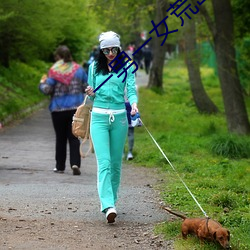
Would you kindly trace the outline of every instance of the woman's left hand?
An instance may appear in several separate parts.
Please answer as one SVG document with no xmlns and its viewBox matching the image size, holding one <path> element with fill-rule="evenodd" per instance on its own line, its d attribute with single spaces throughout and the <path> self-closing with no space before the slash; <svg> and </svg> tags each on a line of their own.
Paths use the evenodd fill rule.
<svg viewBox="0 0 250 250">
<path fill-rule="evenodd" d="M 131 106 L 131 115 L 133 116 L 134 115 L 138 112 L 137 103 L 133 103 Z"/>
</svg>

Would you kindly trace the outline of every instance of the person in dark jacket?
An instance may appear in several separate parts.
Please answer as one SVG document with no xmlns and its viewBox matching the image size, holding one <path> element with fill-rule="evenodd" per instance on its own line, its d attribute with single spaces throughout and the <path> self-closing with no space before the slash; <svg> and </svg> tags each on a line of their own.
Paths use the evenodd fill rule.
<svg viewBox="0 0 250 250">
<path fill-rule="evenodd" d="M 143 65 L 142 61 L 143 57 L 143 50 L 139 50 L 133 57 L 133 59 L 140 69 L 143 69 Z M 137 49 L 136 47 L 135 50 Z"/>
<path fill-rule="evenodd" d="M 146 45 L 143 51 L 144 63 L 144 65 L 146 73 L 147 75 L 149 72 L 149 71 L 152 59 L 152 53 L 150 47 L 147 45 Z"/>
</svg>

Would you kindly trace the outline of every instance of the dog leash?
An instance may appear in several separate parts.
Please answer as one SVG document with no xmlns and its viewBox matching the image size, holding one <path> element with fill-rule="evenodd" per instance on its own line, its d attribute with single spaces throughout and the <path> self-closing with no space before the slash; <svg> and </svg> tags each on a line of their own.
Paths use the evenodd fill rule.
<svg viewBox="0 0 250 250">
<path fill-rule="evenodd" d="M 162 154 L 172 168 L 175 172 L 187 190 L 191 196 L 198 206 L 205 216 L 205 217 L 209 218 L 206 213 L 201 206 L 197 200 L 188 187 L 180 176 L 175 168 L 163 151 L 159 145 L 150 132 L 145 125 L 141 119 L 140 117 L 139 119 L 151 138 Z"/>
</svg>

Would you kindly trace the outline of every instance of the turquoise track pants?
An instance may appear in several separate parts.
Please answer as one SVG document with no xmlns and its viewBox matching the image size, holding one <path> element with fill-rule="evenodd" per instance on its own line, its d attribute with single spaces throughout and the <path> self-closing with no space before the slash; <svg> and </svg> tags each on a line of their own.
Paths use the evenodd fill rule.
<svg viewBox="0 0 250 250">
<path fill-rule="evenodd" d="M 118 197 L 118 190 L 120 185 L 122 162 L 122 157 L 127 134 L 128 128 L 128 123 L 127 119 L 126 112 L 122 113 L 114 114 L 112 120 L 109 114 L 103 114 L 92 112 L 91 117 L 91 121 L 90 132 L 94 147 L 97 163 L 97 187 L 100 200 L 101 204 L 101 211 L 104 212 L 106 208 L 115 207 Z"/>
</svg>

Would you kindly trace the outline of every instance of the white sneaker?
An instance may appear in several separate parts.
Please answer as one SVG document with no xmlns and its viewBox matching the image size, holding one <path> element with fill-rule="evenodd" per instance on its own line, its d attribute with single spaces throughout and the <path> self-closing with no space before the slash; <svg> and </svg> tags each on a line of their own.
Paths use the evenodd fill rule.
<svg viewBox="0 0 250 250">
<path fill-rule="evenodd" d="M 77 165 L 73 165 L 72 167 L 73 173 L 73 175 L 81 175 L 81 173 L 80 169 Z"/>
<path fill-rule="evenodd" d="M 112 208 L 108 208 L 106 212 L 106 216 L 108 223 L 114 223 L 115 221 L 116 215 L 117 217 L 117 213 L 116 209 L 111 207 Z"/>
<path fill-rule="evenodd" d="M 133 158 L 133 154 L 130 152 L 128 152 L 127 156 L 127 160 L 132 160 Z"/>
</svg>

